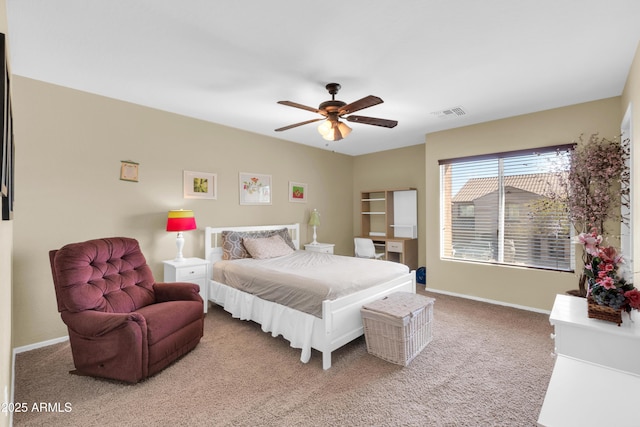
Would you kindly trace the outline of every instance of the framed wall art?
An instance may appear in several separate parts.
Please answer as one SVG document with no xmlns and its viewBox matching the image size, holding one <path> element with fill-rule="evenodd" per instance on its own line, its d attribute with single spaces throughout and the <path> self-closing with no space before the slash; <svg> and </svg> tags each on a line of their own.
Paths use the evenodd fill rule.
<svg viewBox="0 0 640 427">
<path fill-rule="evenodd" d="M 307 184 L 303 183 L 293 182 L 289 181 L 289 201 L 292 202 L 307 203 Z"/>
<path fill-rule="evenodd" d="M 184 171 L 183 184 L 183 197 L 190 199 L 217 199 L 217 174 L 200 172 Z"/>
<path fill-rule="evenodd" d="M 271 175 L 248 173 L 241 172 L 239 175 L 239 183 L 240 205 L 270 205 L 272 202 L 272 184 Z"/>
<path fill-rule="evenodd" d="M 121 161 L 120 179 L 125 181 L 138 182 L 139 164 L 135 162 L 129 161 Z"/>
<path fill-rule="evenodd" d="M 0 65 L 3 75 L 0 79 L 0 91 L 3 95 L 3 100 L 0 104 L 0 115 L 2 123 L 2 133 L 0 147 L 0 200 L 2 220 L 12 220 L 14 209 L 14 184 L 15 150 L 13 136 L 12 110 L 9 83 L 9 75 L 7 69 L 6 54 L 5 35 L 0 32 Z"/>
</svg>

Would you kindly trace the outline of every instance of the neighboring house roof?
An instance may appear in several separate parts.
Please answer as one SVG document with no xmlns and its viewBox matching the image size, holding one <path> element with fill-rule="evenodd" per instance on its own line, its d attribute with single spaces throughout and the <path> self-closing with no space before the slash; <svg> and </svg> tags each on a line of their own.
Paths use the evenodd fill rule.
<svg viewBox="0 0 640 427">
<path fill-rule="evenodd" d="M 504 183 L 505 187 L 512 187 L 524 191 L 544 196 L 548 196 L 553 191 L 558 192 L 562 189 L 560 175 L 556 173 L 538 173 L 536 174 L 529 174 L 506 176 L 504 178 Z M 498 190 L 498 177 L 485 177 L 483 178 L 473 178 L 468 180 L 460 190 L 452 199 L 452 203 L 458 203 L 471 202 L 481 197 Z"/>
</svg>

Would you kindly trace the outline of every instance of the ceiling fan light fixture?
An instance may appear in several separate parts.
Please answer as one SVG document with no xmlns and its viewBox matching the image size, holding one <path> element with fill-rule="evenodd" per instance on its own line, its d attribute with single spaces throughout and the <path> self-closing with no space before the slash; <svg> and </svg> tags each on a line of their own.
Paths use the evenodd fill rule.
<svg viewBox="0 0 640 427">
<path fill-rule="evenodd" d="M 317 118 L 274 129 L 278 132 L 315 122 L 322 121 L 317 130 L 324 139 L 330 141 L 337 141 L 347 137 L 350 133 L 352 129 L 347 125 L 338 119 L 342 119 L 351 122 L 390 128 L 396 127 L 398 121 L 370 117 L 350 115 L 346 118 L 344 115 L 353 113 L 357 111 L 377 105 L 383 102 L 381 98 L 371 95 L 367 96 L 349 104 L 334 98 L 341 86 L 336 83 L 329 83 L 325 86 L 331 95 L 331 100 L 326 101 L 321 103 L 318 108 L 311 107 L 291 101 L 278 101 L 278 104 L 297 108 L 321 114 L 325 118 Z"/>
<path fill-rule="evenodd" d="M 337 141 L 342 139 L 342 137 L 339 133 L 339 132 L 334 129 L 332 129 L 325 135 L 323 135 L 323 139 L 327 140 L 328 141 Z"/>
<path fill-rule="evenodd" d="M 319 133 L 324 137 L 329 134 L 330 131 L 331 133 L 332 126 L 332 122 L 331 124 L 330 120 L 324 120 L 317 128 Z"/>
<path fill-rule="evenodd" d="M 351 133 L 351 128 L 345 124 L 338 120 L 327 120 L 318 127 L 318 131 L 322 137 L 328 141 L 339 141 L 344 138 Z"/>
<path fill-rule="evenodd" d="M 351 132 L 351 128 L 344 123 L 337 120 L 333 121 L 327 119 L 323 124 L 318 127 L 319 132 L 323 137 L 323 139 L 330 141 L 337 141 L 342 139 L 346 137 Z"/>
<path fill-rule="evenodd" d="M 349 126 L 342 122 L 338 121 L 338 128 L 343 138 L 345 138 L 350 134 L 352 129 Z"/>
</svg>

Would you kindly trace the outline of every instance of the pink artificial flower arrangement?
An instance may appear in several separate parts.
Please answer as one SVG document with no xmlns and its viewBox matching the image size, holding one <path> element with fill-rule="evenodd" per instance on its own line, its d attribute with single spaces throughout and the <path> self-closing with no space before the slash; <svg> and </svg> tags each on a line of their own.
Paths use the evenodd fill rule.
<svg viewBox="0 0 640 427">
<path fill-rule="evenodd" d="M 578 242 L 583 245 L 587 255 L 584 270 L 589 284 L 587 296 L 591 297 L 597 304 L 629 312 L 633 309 L 640 310 L 640 292 L 625 277 L 620 267 L 624 262 L 623 257 L 611 246 L 601 247 L 602 236 L 598 234 L 597 229 L 593 228 L 590 233 L 581 233 L 578 237 Z"/>
</svg>

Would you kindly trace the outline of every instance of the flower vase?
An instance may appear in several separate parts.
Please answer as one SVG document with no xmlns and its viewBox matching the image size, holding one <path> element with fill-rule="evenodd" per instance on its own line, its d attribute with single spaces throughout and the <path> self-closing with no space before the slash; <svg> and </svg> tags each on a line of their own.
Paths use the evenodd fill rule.
<svg viewBox="0 0 640 427">
<path fill-rule="evenodd" d="M 588 297 L 588 317 L 598 319 L 615 323 L 620 326 L 622 322 L 622 309 L 616 309 L 606 306 L 597 304 L 593 298 Z"/>
</svg>

